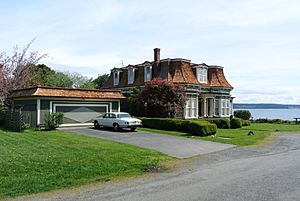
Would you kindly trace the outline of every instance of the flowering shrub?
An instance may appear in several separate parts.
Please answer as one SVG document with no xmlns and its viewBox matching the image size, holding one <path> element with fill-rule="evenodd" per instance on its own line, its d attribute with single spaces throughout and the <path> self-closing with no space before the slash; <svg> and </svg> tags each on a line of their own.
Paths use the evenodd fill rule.
<svg viewBox="0 0 300 201">
<path fill-rule="evenodd" d="M 185 91 L 184 87 L 175 84 L 169 81 L 163 80 L 159 78 L 154 78 L 154 79 L 146 83 L 145 88 L 138 94 L 137 99 L 138 107 L 143 108 L 147 110 L 147 116 L 158 117 L 173 117 L 175 114 L 183 109 L 186 103 L 186 98 Z"/>
</svg>

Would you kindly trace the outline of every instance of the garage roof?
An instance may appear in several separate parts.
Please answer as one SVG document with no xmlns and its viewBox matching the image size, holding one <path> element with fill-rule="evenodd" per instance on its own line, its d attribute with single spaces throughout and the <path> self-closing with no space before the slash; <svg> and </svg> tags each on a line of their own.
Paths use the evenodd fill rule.
<svg viewBox="0 0 300 201">
<path fill-rule="evenodd" d="M 15 99 L 13 98 L 30 97 L 46 97 L 67 98 L 74 98 L 93 99 L 125 99 L 126 97 L 121 94 L 120 91 L 112 90 L 104 90 L 84 89 L 64 88 L 54 87 L 40 86 L 37 86 L 33 87 L 15 90 L 11 93 L 10 98 Z"/>
</svg>

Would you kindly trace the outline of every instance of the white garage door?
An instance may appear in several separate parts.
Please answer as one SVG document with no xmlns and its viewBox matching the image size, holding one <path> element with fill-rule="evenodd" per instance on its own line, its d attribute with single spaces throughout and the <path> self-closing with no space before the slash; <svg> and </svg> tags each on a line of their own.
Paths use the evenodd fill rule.
<svg viewBox="0 0 300 201">
<path fill-rule="evenodd" d="M 54 104 L 54 112 L 60 112 L 64 113 L 64 119 L 63 124 L 77 124 L 92 123 L 94 118 L 104 114 L 104 113 L 108 112 L 108 107 L 107 105 L 89 104 Z"/>
</svg>

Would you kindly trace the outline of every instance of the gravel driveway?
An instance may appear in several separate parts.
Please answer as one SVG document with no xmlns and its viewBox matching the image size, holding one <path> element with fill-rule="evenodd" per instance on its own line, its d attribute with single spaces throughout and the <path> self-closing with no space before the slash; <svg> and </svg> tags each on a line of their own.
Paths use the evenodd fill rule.
<svg viewBox="0 0 300 201">
<path fill-rule="evenodd" d="M 137 131 L 133 132 L 129 131 L 125 131 L 116 132 L 109 130 L 89 128 L 66 128 L 65 131 L 77 134 L 94 137 L 100 138 L 108 140 L 120 142 L 134 145 L 159 151 L 173 157 L 180 158 L 187 158 L 199 155 L 215 152 L 234 147 L 234 145 L 231 145 L 213 142 L 197 140 L 181 137 L 160 134 L 150 133 L 152 132 Z"/>
</svg>

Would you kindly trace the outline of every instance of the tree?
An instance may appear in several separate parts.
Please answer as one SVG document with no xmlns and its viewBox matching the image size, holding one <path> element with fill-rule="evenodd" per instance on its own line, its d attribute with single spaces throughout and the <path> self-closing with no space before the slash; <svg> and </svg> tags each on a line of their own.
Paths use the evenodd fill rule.
<svg viewBox="0 0 300 201">
<path fill-rule="evenodd" d="M 244 120 L 249 120 L 251 117 L 251 112 L 248 110 L 236 110 L 235 112 L 234 110 L 234 115 L 236 118 L 240 118 Z"/>
<path fill-rule="evenodd" d="M 96 87 L 96 88 L 100 89 L 108 79 L 109 78 L 109 74 L 101 74 L 103 75 L 98 75 L 98 77 L 92 81 L 95 83 Z"/>
<path fill-rule="evenodd" d="M 44 84 L 45 86 L 58 87 L 64 87 L 71 88 L 73 87 L 73 83 L 71 79 L 65 74 L 61 72 L 53 72 L 55 73 L 51 73 L 45 77 Z"/>
<path fill-rule="evenodd" d="M 92 89 L 96 89 L 97 88 L 95 83 L 93 82 L 92 78 L 86 81 L 81 85 L 80 84 L 79 88 Z"/>
<path fill-rule="evenodd" d="M 58 72 L 54 70 L 51 69 L 51 68 L 44 64 L 40 64 L 32 66 L 31 70 L 31 74 L 34 74 L 35 79 L 27 82 L 31 85 L 29 86 L 34 86 L 38 85 L 56 87 L 69 87 L 69 88 L 73 87 L 73 82 L 69 76 L 69 74 L 68 73 Z"/>
<path fill-rule="evenodd" d="M 73 87 L 76 88 L 81 88 L 81 87 L 85 82 L 89 80 L 89 78 L 82 75 L 76 72 L 71 73 L 69 72 L 64 73 L 69 77 L 73 84 Z"/>
<path fill-rule="evenodd" d="M 181 110 L 185 107 L 186 101 L 186 97 L 184 88 L 178 85 L 173 84 L 172 82 L 163 80 L 159 78 L 156 78 L 146 83 L 145 87 L 137 97 L 137 102 L 139 107 L 147 110 L 147 116 L 160 117 L 172 117 Z M 144 108 L 145 105 L 148 108 Z"/>
<path fill-rule="evenodd" d="M 144 115 L 143 112 L 143 106 L 141 105 L 139 105 L 138 98 L 142 90 L 141 88 L 133 88 L 133 90 L 128 97 L 127 100 L 122 101 L 121 104 L 121 108 L 123 108 L 123 110 L 130 113 L 131 115 L 140 116 Z"/>
<path fill-rule="evenodd" d="M 30 47 L 34 41 L 34 39 L 26 45 L 23 49 L 19 50 L 18 46 L 15 46 L 12 55 L 8 56 L 5 52 L 0 53 L 0 89 L 2 98 L 5 98 L 12 90 L 16 89 L 30 86 L 31 82 L 35 79 L 35 75 L 31 73 L 32 68 L 43 58 L 47 57 L 47 54 L 39 54 L 38 51 L 29 52 Z"/>
</svg>

